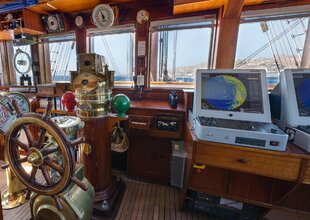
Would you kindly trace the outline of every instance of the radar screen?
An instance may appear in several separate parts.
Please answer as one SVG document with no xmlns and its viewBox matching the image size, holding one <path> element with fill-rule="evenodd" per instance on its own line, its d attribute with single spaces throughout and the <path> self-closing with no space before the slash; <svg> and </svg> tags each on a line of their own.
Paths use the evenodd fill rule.
<svg viewBox="0 0 310 220">
<path fill-rule="evenodd" d="M 258 113 L 263 113 L 263 103 L 261 83 L 261 77 L 259 73 L 241 73 L 235 74 L 229 73 L 225 74 L 221 73 L 202 73 L 201 80 L 201 87 L 202 91 L 201 96 L 201 108 L 207 110 L 233 111 L 235 112 Z"/>
<path fill-rule="evenodd" d="M 293 74 L 293 78 L 295 91 L 296 95 L 298 111 L 299 111 L 299 116 L 304 117 L 310 117 L 310 74 L 304 73 L 295 73 L 297 74 Z"/>
</svg>

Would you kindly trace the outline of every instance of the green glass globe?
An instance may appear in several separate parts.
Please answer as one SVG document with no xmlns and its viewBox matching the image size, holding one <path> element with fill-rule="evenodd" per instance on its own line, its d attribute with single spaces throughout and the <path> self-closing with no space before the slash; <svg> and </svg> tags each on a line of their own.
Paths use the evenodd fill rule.
<svg viewBox="0 0 310 220">
<path fill-rule="evenodd" d="M 120 117 L 124 117 L 126 116 L 126 112 L 130 107 L 130 100 L 127 95 L 122 94 L 118 94 L 114 96 L 112 100 L 112 105 L 113 107 L 116 111 L 118 116 Z"/>
</svg>

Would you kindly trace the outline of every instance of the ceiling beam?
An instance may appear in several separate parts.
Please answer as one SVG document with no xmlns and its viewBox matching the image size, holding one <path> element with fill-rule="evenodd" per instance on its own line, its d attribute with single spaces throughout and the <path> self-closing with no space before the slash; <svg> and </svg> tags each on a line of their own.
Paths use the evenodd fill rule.
<svg viewBox="0 0 310 220">
<path fill-rule="evenodd" d="M 243 6 L 244 6 L 245 0 L 237 0 L 231 1 L 233 0 L 227 0 L 225 5 L 224 6 L 224 11 L 222 17 L 225 18 L 236 18 L 240 17 Z"/>
</svg>

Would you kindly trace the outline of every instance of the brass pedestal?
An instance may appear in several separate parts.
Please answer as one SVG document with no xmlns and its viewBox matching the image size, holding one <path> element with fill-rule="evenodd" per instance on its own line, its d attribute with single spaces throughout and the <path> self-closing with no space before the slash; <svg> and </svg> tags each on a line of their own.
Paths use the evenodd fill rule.
<svg viewBox="0 0 310 220">
<path fill-rule="evenodd" d="M 117 214 L 117 212 L 122 201 L 126 186 L 124 182 L 121 178 L 117 176 L 113 176 L 112 179 L 111 183 L 108 188 L 101 192 L 96 192 L 96 201 L 93 210 L 93 214 L 92 219 L 96 220 L 107 219 L 114 219 Z"/>
<path fill-rule="evenodd" d="M 3 210 L 16 208 L 22 205 L 27 202 L 26 197 L 27 190 L 25 188 L 13 173 L 9 167 L 6 171 L 7 183 L 8 189 L 2 193 L 2 199 L 1 197 L 2 202 L 2 206 Z"/>
</svg>

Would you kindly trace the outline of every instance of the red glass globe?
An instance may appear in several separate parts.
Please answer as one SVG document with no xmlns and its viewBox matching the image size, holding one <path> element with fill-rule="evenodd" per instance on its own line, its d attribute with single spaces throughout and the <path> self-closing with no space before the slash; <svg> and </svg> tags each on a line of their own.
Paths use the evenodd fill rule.
<svg viewBox="0 0 310 220">
<path fill-rule="evenodd" d="M 75 111 L 75 106 L 76 108 L 77 103 L 75 99 L 75 94 L 73 92 L 69 91 L 65 92 L 67 93 L 64 93 L 61 99 L 61 102 L 64 106 L 66 111 L 71 112 Z"/>
</svg>

